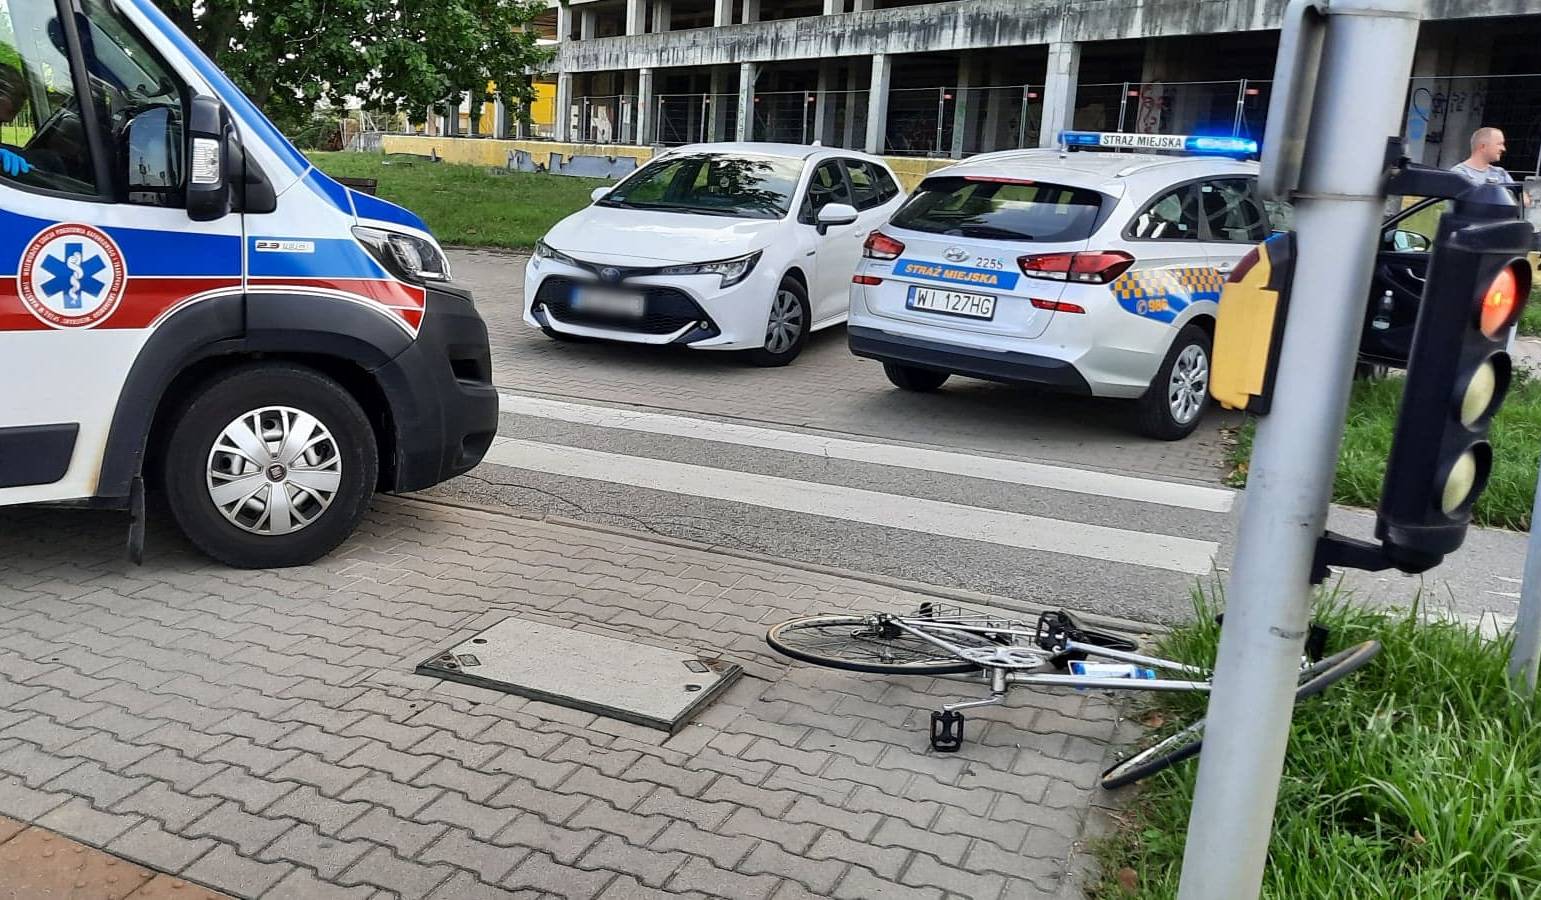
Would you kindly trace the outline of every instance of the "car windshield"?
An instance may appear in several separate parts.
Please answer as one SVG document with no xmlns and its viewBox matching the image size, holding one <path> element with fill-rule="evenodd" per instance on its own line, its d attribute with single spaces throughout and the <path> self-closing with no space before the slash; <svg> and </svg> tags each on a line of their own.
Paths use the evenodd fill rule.
<svg viewBox="0 0 1541 900">
<path fill-rule="evenodd" d="M 999 180 L 976 176 L 947 176 L 928 178 L 892 218 L 894 227 L 923 232 L 989 239 L 1055 242 L 1085 240 L 1091 236 L 1103 203 L 1104 195 L 1092 190 L 1042 182 Z"/>
<path fill-rule="evenodd" d="M 801 160 L 764 156 L 701 153 L 669 157 L 654 161 L 620 184 L 596 204 L 605 207 L 640 209 L 741 218 L 776 219 L 784 217 L 789 211 L 803 164 Z"/>
</svg>

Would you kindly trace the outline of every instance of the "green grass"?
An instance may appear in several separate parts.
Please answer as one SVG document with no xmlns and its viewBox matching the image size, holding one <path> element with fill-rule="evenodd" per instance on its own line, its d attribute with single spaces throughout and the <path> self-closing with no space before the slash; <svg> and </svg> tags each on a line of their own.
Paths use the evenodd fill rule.
<svg viewBox="0 0 1541 900">
<path fill-rule="evenodd" d="M 1494 448 L 1494 468 L 1487 487 L 1473 510 L 1474 521 L 1480 525 L 1528 530 L 1539 461 L 1541 457 L 1541 381 L 1531 377 L 1518 378 L 1493 423 L 1489 438 Z M 1333 490 L 1333 498 L 1342 504 L 1377 507 L 1401 398 L 1403 378 L 1395 376 L 1376 380 L 1355 380 Z M 1232 451 L 1230 484 L 1244 486 L 1257 422 L 1249 419 L 1238 432 L 1238 440 Z"/>
<path fill-rule="evenodd" d="M 1532 288 L 1528 300 L 1518 324 L 1518 334 L 1528 336 L 1541 336 L 1541 283 Z"/>
<path fill-rule="evenodd" d="M 416 157 L 344 152 L 312 152 L 307 154 L 317 167 L 333 176 L 377 179 L 377 195 L 409 209 L 421 216 L 441 242 L 453 245 L 522 249 L 531 248 L 557 221 L 589 204 L 591 191 L 607 181 L 536 173 L 494 172 L 484 167 L 435 163 Z"/>
<path fill-rule="evenodd" d="M 1448 898 L 1528 898 L 1541 894 L 1541 702 L 1514 694 L 1505 677 L 1508 640 L 1484 640 L 1473 628 L 1406 612 L 1380 613 L 1350 606 L 1335 596 L 1321 602 L 1316 618 L 1333 628 L 1332 651 L 1374 636 L 1385 648 L 1373 663 L 1296 709 L 1277 808 L 1262 896 L 1275 900 L 1444 900 Z M 1099 847 L 1105 879 L 1093 893 L 1104 900 L 1174 898 L 1197 763 L 1190 760 L 1144 783 L 1121 828 Z M 1160 653 L 1207 666 L 1213 659 L 1217 638 L 1211 601 L 1199 593 L 1197 623 L 1175 631 Z M 1160 694 L 1156 713 L 1174 727 L 1202 714 L 1203 698 L 1196 695 Z M 1131 869 L 1137 886 L 1132 893 L 1119 885 L 1120 869 Z"/>
</svg>

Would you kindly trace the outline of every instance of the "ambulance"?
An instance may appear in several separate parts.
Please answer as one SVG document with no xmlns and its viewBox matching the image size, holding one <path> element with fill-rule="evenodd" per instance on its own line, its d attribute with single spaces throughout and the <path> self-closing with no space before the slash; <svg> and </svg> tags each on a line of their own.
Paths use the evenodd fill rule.
<svg viewBox="0 0 1541 900">
<path fill-rule="evenodd" d="M 48 503 L 130 511 L 129 553 L 141 552 L 146 490 L 159 495 L 190 542 L 213 558 L 236 567 L 281 567 L 311 562 L 338 546 L 358 524 L 374 492 L 424 489 L 478 463 L 495 435 L 497 412 L 487 332 L 468 292 L 454 285 L 444 252 L 416 214 L 338 184 L 315 168 L 150 0 L 0 0 L 0 506 Z"/>
</svg>

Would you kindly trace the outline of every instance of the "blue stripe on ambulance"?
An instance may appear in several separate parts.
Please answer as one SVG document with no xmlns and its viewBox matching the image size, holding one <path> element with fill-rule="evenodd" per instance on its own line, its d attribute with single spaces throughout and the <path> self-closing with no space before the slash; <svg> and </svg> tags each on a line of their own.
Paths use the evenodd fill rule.
<svg viewBox="0 0 1541 900">
<path fill-rule="evenodd" d="M 115 227 L 101 228 L 111 237 L 123 254 L 125 266 L 130 277 L 202 276 L 213 277 L 226 276 L 240 273 L 240 240 L 239 236 L 183 231 L 174 234 L 174 243 L 166 231 Z M 0 275 L 15 275 L 24 249 L 39 232 L 58 222 L 30 217 L 0 209 Z"/>
<path fill-rule="evenodd" d="M 356 241 L 349 239 L 296 238 L 279 235 L 266 235 L 249 237 L 248 274 L 253 277 L 334 278 L 360 278 L 381 279 L 389 277 L 379 265 Z M 301 240 L 314 246 L 314 252 L 273 252 L 255 250 L 258 240 L 267 241 L 288 241 Z"/>
</svg>

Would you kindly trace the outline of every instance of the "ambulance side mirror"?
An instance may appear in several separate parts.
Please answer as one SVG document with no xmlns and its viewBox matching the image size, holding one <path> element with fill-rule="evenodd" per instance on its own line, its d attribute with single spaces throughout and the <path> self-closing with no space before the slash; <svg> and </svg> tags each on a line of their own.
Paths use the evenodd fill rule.
<svg viewBox="0 0 1541 900">
<path fill-rule="evenodd" d="M 188 121 L 188 172 L 186 202 L 189 218 L 195 221 L 212 221 L 225 217 L 231 210 L 231 193 L 228 173 L 231 151 L 231 126 L 228 114 L 220 101 L 210 96 L 195 96 L 190 106 Z"/>
</svg>

